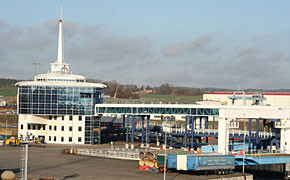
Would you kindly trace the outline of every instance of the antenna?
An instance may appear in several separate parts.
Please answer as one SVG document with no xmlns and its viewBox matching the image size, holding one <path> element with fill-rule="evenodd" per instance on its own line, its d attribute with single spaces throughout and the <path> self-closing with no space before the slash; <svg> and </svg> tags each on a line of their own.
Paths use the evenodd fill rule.
<svg viewBox="0 0 290 180">
<path fill-rule="evenodd" d="M 35 69 L 35 76 L 37 72 L 37 65 L 41 65 L 41 63 L 39 62 L 33 62 L 32 64 L 34 65 Z"/>
<path fill-rule="evenodd" d="M 60 7 L 60 20 L 63 20 L 62 11 L 62 7 Z"/>
</svg>

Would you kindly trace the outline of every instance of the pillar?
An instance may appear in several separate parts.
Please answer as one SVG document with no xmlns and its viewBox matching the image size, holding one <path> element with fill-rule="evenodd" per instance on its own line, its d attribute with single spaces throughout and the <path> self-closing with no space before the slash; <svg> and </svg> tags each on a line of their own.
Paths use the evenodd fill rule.
<svg viewBox="0 0 290 180">
<path fill-rule="evenodd" d="M 146 146 L 147 148 L 151 145 L 149 144 L 150 142 L 149 136 L 150 134 L 150 115 L 147 115 L 147 119 L 146 132 Z"/>
<path fill-rule="evenodd" d="M 282 141 L 284 141 L 283 145 L 284 147 L 283 148 L 286 154 L 290 154 L 290 128 L 285 128 L 284 131 L 284 140 Z"/>
<path fill-rule="evenodd" d="M 195 127 L 196 129 L 200 129 L 200 117 L 196 117 L 195 122 Z"/>
<path fill-rule="evenodd" d="M 259 119 L 256 119 L 256 134 L 255 138 L 256 142 L 255 141 L 256 147 L 259 142 Z"/>
<path fill-rule="evenodd" d="M 188 150 L 187 145 L 187 141 L 188 141 L 187 137 L 188 131 L 187 133 L 187 128 L 189 116 L 186 116 L 185 119 L 185 128 L 184 141 L 184 147 L 186 152 Z"/>
<path fill-rule="evenodd" d="M 126 123 L 126 143 L 125 148 L 128 149 L 129 147 L 128 140 L 129 142 L 129 120 L 130 116 L 128 115 L 127 114 Z M 125 115 L 124 116 L 125 118 Z"/>
<path fill-rule="evenodd" d="M 201 120 L 200 127 L 201 129 L 205 129 L 206 127 L 206 117 L 202 117 L 200 118 Z"/>
<path fill-rule="evenodd" d="M 286 148 L 285 150 L 285 129 L 283 128 L 281 128 L 280 133 L 280 150 L 283 152 L 285 152 Z"/>
<path fill-rule="evenodd" d="M 227 155 L 229 150 L 228 148 L 229 146 L 229 132 L 227 128 L 227 120 L 224 118 L 219 118 L 218 123 L 218 152 L 224 155 Z"/>
<path fill-rule="evenodd" d="M 140 131 L 142 131 L 141 144 L 141 148 L 144 148 L 144 137 L 145 133 L 144 128 L 144 118 L 146 117 L 142 116 L 141 117 L 141 126 L 142 130 Z"/>
<path fill-rule="evenodd" d="M 192 117 L 192 115 L 190 121 L 191 119 L 191 151 L 194 151 L 194 146 L 193 148 L 194 144 L 194 125 L 195 117 Z"/>
<path fill-rule="evenodd" d="M 249 135 L 248 144 L 249 148 L 248 149 L 250 152 L 251 148 L 251 119 L 249 119 Z"/>
<path fill-rule="evenodd" d="M 172 130 L 170 133 L 170 145 L 169 149 L 173 149 L 172 138 Z M 173 127 L 173 115 L 171 115 L 171 127 Z"/>
<path fill-rule="evenodd" d="M 136 123 L 135 122 L 135 115 L 133 115 L 132 118 L 132 123 L 131 127 L 132 125 L 131 131 L 132 129 L 131 134 L 131 149 L 134 149 L 134 142 L 135 128 Z"/>
</svg>

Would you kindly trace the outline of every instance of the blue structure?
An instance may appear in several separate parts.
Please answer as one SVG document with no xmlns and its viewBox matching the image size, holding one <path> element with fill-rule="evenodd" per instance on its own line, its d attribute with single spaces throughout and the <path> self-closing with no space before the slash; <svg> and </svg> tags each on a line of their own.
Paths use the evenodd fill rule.
<svg viewBox="0 0 290 180">
<path fill-rule="evenodd" d="M 260 154 L 255 155 L 246 155 L 245 157 L 243 156 L 235 156 L 235 165 L 238 166 L 242 166 L 243 164 L 243 158 L 245 158 L 244 160 L 244 164 L 247 165 L 256 165 L 273 164 L 277 164 L 290 163 L 290 155 L 286 154 Z"/>
<path fill-rule="evenodd" d="M 230 155 L 223 155 L 197 154 L 169 154 L 168 157 L 168 168 L 180 170 L 194 170 L 192 171 L 209 170 L 234 169 L 235 165 L 235 157 Z"/>
</svg>

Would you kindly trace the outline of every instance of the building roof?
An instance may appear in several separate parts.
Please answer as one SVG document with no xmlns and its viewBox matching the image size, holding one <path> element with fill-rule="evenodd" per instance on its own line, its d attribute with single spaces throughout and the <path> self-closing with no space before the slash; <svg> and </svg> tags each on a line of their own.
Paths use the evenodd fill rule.
<svg viewBox="0 0 290 180">
<path fill-rule="evenodd" d="M 290 92 L 269 92 L 265 93 L 261 92 L 255 92 L 257 93 L 253 92 L 248 92 L 244 94 L 247 95 L 252 95 L 256 94 L 271 95 L 279 95 L 284 96 L 282 95 L 286 96 L 289 96 L 290 94 Z M 233 92 L 216 92 L 212 93 L 206 93 L 206 94 L 221 95 L 233 95 Z M 243 95 L 243 93 L 236 93 L 236 95 Z"/>
<path fill-rule="evenodd" d="M 72 87 L 90 87 L 101 88 L 105 88 L 106 86 L 106 85 L 99 83 L 95 83 L 77 82 L 51 82 L 33 81 L 24 81 L 14 84 L 17 86 L 55 86 Z"/>
</svg>

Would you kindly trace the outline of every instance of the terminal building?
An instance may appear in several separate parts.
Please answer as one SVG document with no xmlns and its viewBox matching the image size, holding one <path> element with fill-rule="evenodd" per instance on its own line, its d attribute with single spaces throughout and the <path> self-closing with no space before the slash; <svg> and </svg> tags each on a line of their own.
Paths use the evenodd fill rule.
<svg viewBox="0 0 290 180">
<path fill-rule="evenodd" d="M 51 71 L 45 74 L 36 75 L 33 81 L 23 81 L 16 84 L 18 88 L 17 105 L 19 116 L 18 133 L 19 137 L 26 138 L 30 138 L 37 137 L 44 140 L 47 143 L 67 144 L 71 143 L 80 144 L 94 144 L 98 135 L 94 130 L 98 125 L 97 123 L 98 119 L 94 117 L 94 110 L 95 104 L 102 103 L 101 95 L 105 86 L 104 84 L 86 82 L 85 76 L 75 75 L 70 72 L 69 65 L 64 62 L 63 53 L 63 22 L 61 17 L 59 23 L 58 55 L 57 60 L 53 63 L 51 63 Z"/>
<path fill-rule="evenodd" d="M 241 91 L 236 91 L 234 92 L 218 92 L 203 94 L 203 101 L 208 102 L 210 102 L 217 105 L 217 104 L 224 105 L 235 105 L 242 106 L 246 105 L 247 106 L 256 105 L 271 106 L 275 106 L 290 107 L 290 93 L 284 92 L 277 92 L 269 93 L 271 92 L 259 93 L 253 93 Z"/>
</svg>

